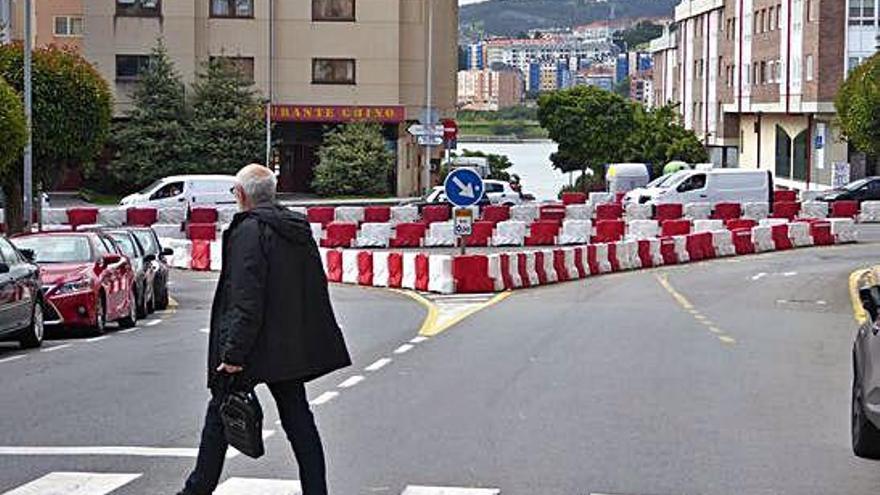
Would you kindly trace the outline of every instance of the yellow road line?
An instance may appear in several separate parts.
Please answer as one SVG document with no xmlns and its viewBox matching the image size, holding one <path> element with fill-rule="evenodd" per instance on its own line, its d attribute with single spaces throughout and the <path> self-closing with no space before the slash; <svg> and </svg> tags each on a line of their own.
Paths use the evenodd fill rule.
<svg viewBox="0 0 880 495">
<path fill-rule="evenodd" d="M 486 302 L 473 307 L 447 320 L 441 321 L 441 314 L 439 308 L 432 302 L 413 291 L 399 290 L 393 289 L 394 292 L 407 296 L 421 304 L 427 309 L 428 313 L 422 324 L 418 334 L 425 337 L 434 337 L 454 326 L 474 314 L 498 303 L 510 296 L 513 292 L 507 291 L 496 295 Z"/>
<path fill-rule="evenodd" d="M 880 266 L 857 270 L 851 273 L 849 279 L 849 290 L 855 319 L 860 325 L 866 323 L 869 318 L 868 313 L 863 309 L 859 291 L 865 285 L 877 284 L 875 273 L 880 272 Z"/>
<path fill-rule="evenodd" d="M 693 316 L 697 322 L 702 324 L 711 332 L 716 335 L 719 341 L 725 344 L 732 345 L 736 344 L 736 340 L 723 332 L 721 329 L 714 325 L 712 321 L 695 309 L 692 303 L 682 294 L 675 289 L 670 283 L 666 274 L 656 274 L 655 277 L 659 283 L 678 303 L 681 306 Z"/>
</svg>

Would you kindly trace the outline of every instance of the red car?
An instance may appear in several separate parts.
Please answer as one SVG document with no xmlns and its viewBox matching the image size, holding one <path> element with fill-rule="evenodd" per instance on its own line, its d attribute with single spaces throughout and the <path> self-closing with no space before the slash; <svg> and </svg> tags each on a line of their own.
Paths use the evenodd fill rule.
<svg viewBox="0 0 880 495">
<path fill-rule="evenodd" d="M 87 328 L 98 334 L 104 333 L 108 321 L 116 321 L 124 328 L 135 326 L 136 322 L 135 275 L 130 263 L 113 240 L 105 234 L 98 232 L 54 232 L 24 235 L 11 239 L 17 248 L 33 251 L 33 260 L 40 268 L 40 278 L 45 304 L 45 324 L 76 328 Z"/>
</svg>

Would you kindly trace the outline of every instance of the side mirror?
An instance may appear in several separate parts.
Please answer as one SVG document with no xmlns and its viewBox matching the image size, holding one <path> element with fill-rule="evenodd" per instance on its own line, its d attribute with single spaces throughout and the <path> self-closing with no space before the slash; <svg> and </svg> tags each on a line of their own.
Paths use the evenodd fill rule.
<svg viewBox="0 0 880 495">
<path fill-rule="evenodd" d="M 4 274 L 9 272 L 11 270 L 10 269 L 9 265 L 3 262 L 0 262 L 0 274 Z"/>
<path fill-rule="evenodd" d="M 166 256 L 171 256 L 175 253 L 174 252 L 172 248 L 166 248 L 163 248 L 161 252 L 161 255 Z"/>
<path fill-rule="evenodd" d="M 21 249 L 20 252 L 25 259 L 29 262 L 33 263 L 34 262 L 35 254 L 33 250 L 31 249 Z"/>
<path fill-rule="evenodd" d="M 878 312 L 880 312 L 880 286 L 875 286 L 861 289 L 859 294 L 863 307 L 870 317 L 871 321 L 876 321 L 878 317 Z"/>
<path fill-rule="evenodd" d="M 148 263 L 152 262 L 156 260 L 156 255 L 152 254 L 149 254 L 144 257 L 144 261 Z"/>
<path fill-rule="evenodd" d="M 117 254 L 105 254 L 101 260 L 102 266 L 106 267 L 110 265 L 118 263 L 122 261 L 121 255 Z"/>
</svg>

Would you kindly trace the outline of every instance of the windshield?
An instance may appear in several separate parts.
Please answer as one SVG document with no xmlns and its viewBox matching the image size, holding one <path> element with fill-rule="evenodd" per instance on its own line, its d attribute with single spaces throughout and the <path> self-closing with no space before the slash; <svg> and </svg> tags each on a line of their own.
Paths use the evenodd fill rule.
<svg viewBox="0 0 880 495">
<path fill-rule="evenodd" d="M 77 236 L 35 236 L 23 238 L 13 239 L 14 244 L 20 249 L 28 249 L 33 251 L 35 263 L 85 263 L 93 260 L 92 251 L 87 237 Z"/>
<path fill-rule="evenodd" d="M 149 185 L 139 191 L 138 190 L 138 194 L 147 194 L 159 186 L 164 181 L 161 179 L 155 181 Z"/>
<path fill-rule="evenodd" d="M 861 188 L 870 181 L 867 179 L 861 179 L 854 182 L 850 183 L 843 187 L 844 190 L 851 191 L 855 191 Z"/>
<path fill-rule="evenodd" d="M 657 178 L 649 183 L 644 187 L 648 188 L 654 188 L 663 187 L 670 179 L 674 177 L 676 173 L 671 174 L 667 174 Z"/>
<path fill-rule="evenodd" d="M 123 252 L 127 257 L 132 258 L 137 258 L 137 253 L 132 239 L 129 235 L 122 233 L 109 233 L 110 237 L 119 244 Z"/>
<path fill-rule="evenodd" d="M 143 230 L 137 230 L 132 232 L 138 240 L 142 246 L 146 254 L 158 255 L 159 249 L 157 244 L 151 232 Z"/>
</svg>

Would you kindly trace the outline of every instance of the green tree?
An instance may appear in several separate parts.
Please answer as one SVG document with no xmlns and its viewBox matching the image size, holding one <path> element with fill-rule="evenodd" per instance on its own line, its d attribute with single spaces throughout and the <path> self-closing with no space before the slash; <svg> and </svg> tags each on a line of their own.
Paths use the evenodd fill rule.
<svg viewBox="0 0 880 495">
<path fill-rule="evenodd" d="M 851 72 L 839 91 L 835 103 L 839 121 L 844 135 L 849 142 L 858 150 L 872 157 L 880 157 L 880 53 L 872 57 Z"/>
<path fill-rule="evenodd" d="M 633 50 L 640 46 L 645 44 L 662 35 L 663 31 L 663 27 L 648 21 L 643 21 L 634 26 L 622 31 L 615 33 L 614 40 L 623 50 Z"/>
<path fill-rule="evenodd" d="M 0 136 L 4 136 L 0 143 L 0 175 L 5 175 L 8 167 L 13 165 L 17 161 L 21 159 L 22 149 L 26 142 L 27 132 L 24 110 L 20 97 L 4 79 L 0 76 Z"/>
<path fill-rule="evenodd" d="M 370 123 L 353 123 L 338 127 L 326 135 L 323 144 L 318 152 L 319 164 L 315 167 L 313 185 L 318 194 L 325 196 L 378 196 L 387 195 L 390 190 L 390 179 L 394 163 L 394 156 L 387 148 L 379 125 Z"/>
<path fill-rule="evenodd" d="M 703 163 L 708 161 L 708 155 L 704 147 L 693 131 L 684 128 L 681 124 L 675 106 L 669 105 L 649 110 L 637 104 L 635 112 L 636 127 L 625 143 L 626 153 L 623 160 L 630 162 L 647 163 L 652 165 L 654 177 L 661 174 L 664 164 L 674 160 L 679 160 L 691 163 Z"/>
<path fill-rule="evenodd" d="M 234 173 L 246 164 L 265 161 L 265 106 L 252 82 L 247 80 L 235 64 L 223 58 L 215 58 L 203 64 L 202 71 L 193 85 L 190 142 L 190 148 L 193 158 L 190 162 L 198 172 L 221 173 Z"/>
<path fill-rule="evenodd" d="M 507 181 L 511 181 L 511 176 L 508 171 L 513 165 L 508 156 L 506 155 L 486 153 L 481 151 L 476 151 L 464 149 L 461 155 L 454 153 L 450 156 L 453 158 L 460 157 L 474 157 L 487 158 L 490 169 L 490 175 L 485 178 L 496 180 Z M 441 171 L 441 182 L 444 180 L 449 170 L 448 165 Z"/>
<path fill-rule="evenodd" d="M 551 156 L 553 166 L 564 172 L 592 170 L 598 174 L 604 175 L 603 164 L 618 162 L 625 156 L 625 149 L 623 145 L 636 126 L 634 104 L 618 95 L 598 88 L 583 86 L 543 95 L 539 99 L 538 120 L 548 132 L 551 139 L 558 143 L 558 151 Z"/>
<path fill-rule="evenodd" d="M 66 169 L 89 164 L 104 147 L 109 131 L 112 108 L 111 94 L 107 83 L 87 61 L 74 52 L 50 46 L 33 50 L 33 142 L 35 183 L 41 182 L 50 184 Z M 22 161 L 14 161 L 14 166 L 9 168 L 2 185 L 6 198 L 6 217 L 9 230 L 15 232 L 21 229 L 21 185 Z M 23 91 L 23 50 L 20 44 L 0 45 L 0 74 L 20 95 Z"/>
<path fill-rule="evenodd" d="M 188 133 L 189 112 L 186 104 L 184 84 L 168 54 L 163 42 L 159 41 L 151 52 L 149 61 L 140 73 L 132 96 L 133 106 L 127 115 L 127 119 L 118 123 L 114 128 L 112 144 L 116 154 L 110 166 L 110 171 L 117 185 L 123 185 L 128 188 L 144 186 L 157 178 L 177 173 L 188 173 L 197 167 L 192 161 L 192 141 Z"/>
</svg>

